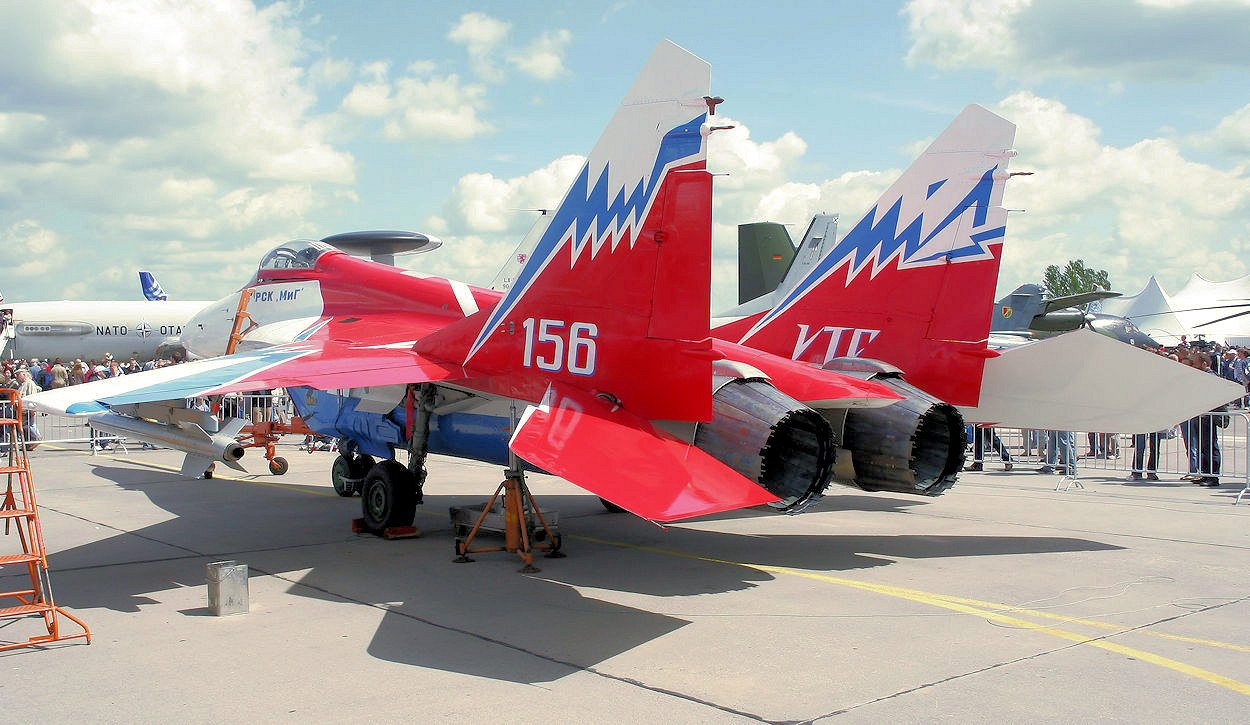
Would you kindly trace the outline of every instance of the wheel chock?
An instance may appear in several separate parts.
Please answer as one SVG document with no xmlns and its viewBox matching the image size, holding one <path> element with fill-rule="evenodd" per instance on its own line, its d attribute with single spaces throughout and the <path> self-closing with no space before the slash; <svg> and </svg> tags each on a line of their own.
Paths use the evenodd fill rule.
<svg viewBox="0 0 1250 725">
<path fill-rule="evenodd" d="M 352 532 L 372 534 L 381 538 L 389 540 L 420 537 L 420 529 L 413 526 L 407 526 L 389 527 L 379 530 L 367 527 L 363 518 L 356 518 L 352 520 Z"/>
</svg>

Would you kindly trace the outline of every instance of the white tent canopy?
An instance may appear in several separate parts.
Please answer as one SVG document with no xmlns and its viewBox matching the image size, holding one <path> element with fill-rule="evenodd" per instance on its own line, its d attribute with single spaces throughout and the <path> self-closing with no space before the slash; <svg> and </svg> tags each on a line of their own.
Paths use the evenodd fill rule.
<svg viewBox="0 0 1250 725">
<path fill-rule="evenodd" d="M 1135 295 L 1104 299 L 1101 303 L 1100 312 L 1128 318 L 1144 332 L 1162 344 L 1169 345 L 1179 342 L 1180 336 L 1190 334 L 1188 329 L 1174 313 L 1174 301 L 1159 285 L 1156 278 L 1152 276 L 1142 291 Z"/>
<path fill-rule="evenodd" d="M 1153 275 L 1139 294 L 1103 300 L 1101 312 L 1127 317 L 1145 332 L 1161 343 L 1167 345 L 1178 343 L 1182 334 L 1192 340 L 1199 337 L 1223 343 L 1241 345 L 1250 344 L 1250 276 L 1224 282 L 1213 282 L 1195 274 L 1181 291 L 1173 296 L 1164 291 Z"/>
</svg>

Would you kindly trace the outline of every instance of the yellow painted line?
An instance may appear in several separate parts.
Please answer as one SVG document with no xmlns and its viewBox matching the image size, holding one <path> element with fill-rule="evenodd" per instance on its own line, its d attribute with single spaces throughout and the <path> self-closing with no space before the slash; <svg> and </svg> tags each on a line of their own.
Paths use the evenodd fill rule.
<svg viewBox="0 0 1250 725">
<path fill-rule="evenodd" d="M 683 558 L 832 583 L 978 616 L 1001 623 L 1046 634 L 1077 643 L 1091 646 L 1143 661 L 1197 678 L 1250 697 L 1250 685 L 1216 673 L 1152 653 L 1061 629 L 1042 625 L 995 611 L 1006 607 L 985 608 L 964 603 L 955 599 L 920 591 L 768 565 L 738 562 L 644 546 L 638 546 L 589 537 L 579 536 L 575 538 L 596 543 Z"/>
<path fill-rule="evenodd" d="M 1133 628 L 1110 623 L 1073 617 L 1042 611 L 1032 610 L 1009 605 L 982 601 L 940 594 L 933 594 L 938 598 L 950 601 L 1042 618 L 1099 628 L 1126 632 Z M 1219 641 L 1195 638 L 1137 629 L 1137 633 L 1164 639 L 1204 645 L 1243 652 L 1250 652 L 1250 647 Z"/>
</svg>

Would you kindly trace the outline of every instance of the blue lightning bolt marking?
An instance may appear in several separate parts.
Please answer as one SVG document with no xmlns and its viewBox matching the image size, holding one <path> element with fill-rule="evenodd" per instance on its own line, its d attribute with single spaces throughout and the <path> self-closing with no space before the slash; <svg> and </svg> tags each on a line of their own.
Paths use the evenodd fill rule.
<svg viewBox="0 0 1250 725">
<path fill-rule="evenodd" d="M 1005 236 L 1005 227 L 979 232 L 970 236 L 971 244 L 954 250 L 947 250 L 919 259 L 912 258 L 922 247 L 947 228 L 970 208 L 974 209 L 973 228 L 986 224 L 997 165 L 987 170 L 968 193 L 924 239 L 920 240 L 923 212 L 900 232 L 898 228 L 902 197 L 875 223 L 878 207 L 873 207 L 847 235 L 771 310 L 760 319 L 738 342 L 744 342 L 787 310 L 841 266 L 848 265 L 848 283 L 876 258 L 873 276 L 896 256 L 901 256 L 900 264 L 919 264 L 945 258 L 951 261 L 987 253 L 983 243 L 988 240 Z M 930 184 L 927 190 L 929 196 L 948 180 Z"/>
<path fill-rule="evenodd" d="M 320 329 L 330 322 L 329 318 L 326 319 L 314 324 L 303 332 L 294 337 L 293 342 L 301 342 L 308 339 Z"/>
<path fill-rule="evenodd" d="M 626 185 L 622 185 L 610 204 L 608 200 L 608 168 L 606 164 L 590 191 L 589 160 L 580 172 L 546 230 L 519 272 L 516 281 L 492 311 L 478 335 L 466 358 L 467 363 L 531 287 L 538 275 L 572 232 L 573 247 L 571 257 L 574 261 L 589 242 L 600 237 L 605 230 L 615 230 L 618 239 L 642 221 L 645 211 L 651 202 L 667 167 L 672 163 L 699 153 L 703 142 L 700 129 L 707 115 L 702 114 L 689 122 L 673 128 L 663 137 L 649 178 L 639 179 L 630 195 L 626 196 Z"/>
</svg>

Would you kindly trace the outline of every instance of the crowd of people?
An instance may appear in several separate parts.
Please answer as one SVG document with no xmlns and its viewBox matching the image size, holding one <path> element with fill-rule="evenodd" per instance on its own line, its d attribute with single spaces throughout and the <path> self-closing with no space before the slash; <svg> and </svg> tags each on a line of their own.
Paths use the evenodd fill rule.
<svg viewBox="0 0 1250 725">
<path fill-rule="evenodd" d="M 183 361 L 175 358 L 158 358 L 140 362 L 136 356 L 132 356 L 125 362 L 115 359 L 111 353 L 100 360 L 84 360 L 77 358 L 67 364 L 62 358 L 53 359 L 3 360 L 0 364 L 0 387 L 18 389 L 22 395 L 94 381 L 172 365 Z M 19 387 L 22 383 L 18 378 L 24 371 L 37 390 L 29 387 L 24 391 Z"/>
<path fill-rule="evenodd" d="M 140 363 L 136 356 L 131 356 L 125 363 L 115 359 L 110 352 L 101 360 L 83 360 L 77 357 L 67 365 L 61 358 L 52 359 L 6 360 L 0 361 L 0 388 L 16 389 L 21 398 L 46 390 L 55 389 L 172 365 L 183 361 L 170 358 L 159 358 Z M 41 436 L 31 411 L 24 411 L 23 429 L 27 441 L 39 441 Z"/>
<path fill-rule="evenodd" d="M 1250 408 L 1250 350 L 1242 347 L 1227 346 L 1200 340 L 1192 343 L 1183 335 L 1176 346 L 1155 348 L 1146 346 L 1141 348 L 1206 373 L 1217 375 L 1241 385 L 1247 394 L 1237 401 L 1181 423 L 1175 428 L 1184 446 L 1189 472 L 1180 478 L 1205 487 L 1218 487 L 1221 468 L 1221 453 L 1218 430 L 1230 425 L 1229 408 Z M 1044 462 L 1035 472 L 1048 474 L 1061 473 L 1075 478 L 1078 455 L 1076 436 L 1070 431 L 1023 431 L 1026 456 L 1035 446 Z M 1132 469 L 1126 478 L 1127 482 L 1158 481 L 1158 454 L 1160 439 L 1174 435 L 1172 430 L 1133 435 L 1134 456 Z M 1015 464 L 1010 452 L 992 428 L 977 428 L 969 435 L 973 446 L 973 461 L 966 470 L 983 471 L 986 453 L 992 451 L 1003 463 L 1005 470 L 1011 471 Z M 1120 454 L 1117 435 L 1091 432 L 1087 434 L 1088 446 L 1084 458 L 1117 458 Z"/>
</svg>

